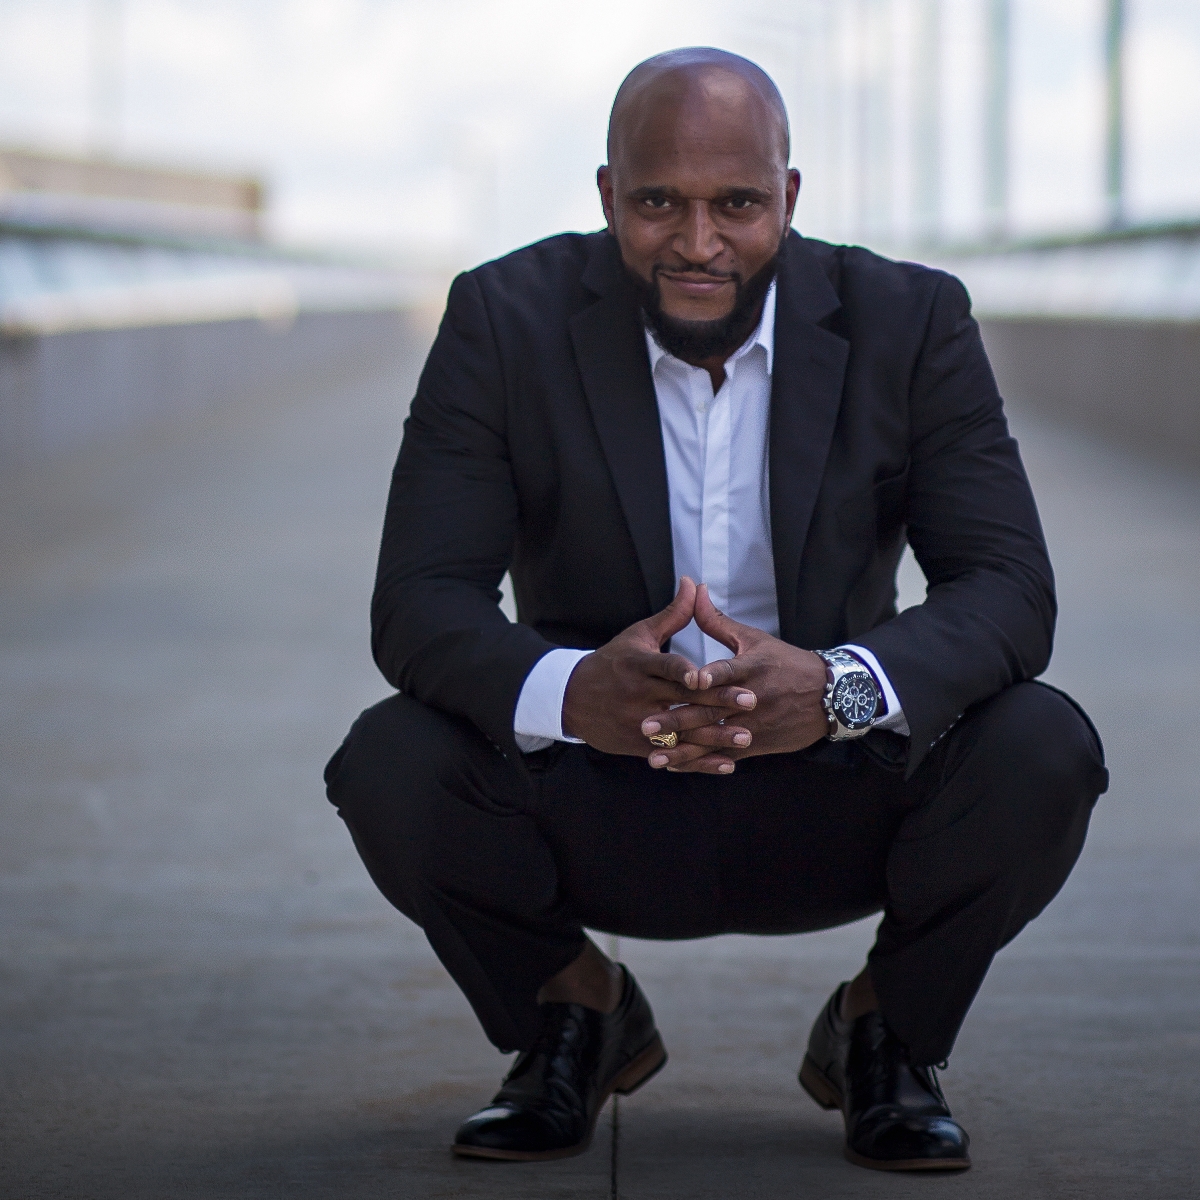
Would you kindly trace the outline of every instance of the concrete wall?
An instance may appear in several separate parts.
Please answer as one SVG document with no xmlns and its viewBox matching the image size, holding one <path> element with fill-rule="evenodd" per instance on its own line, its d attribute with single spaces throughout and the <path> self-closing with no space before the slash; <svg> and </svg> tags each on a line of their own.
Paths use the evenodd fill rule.
<svg viewBox="0 0 1200 1200">
<path fill-rule="evenodd" d="M 0 339 L 0 468 L 18 467 L 157 420 L 214 409 L 233 396 L 310 382 L 326 373 L 353 371 L 405 353 L 406 317 L 397 312 L 304 314 L 285 328 L 254 320 Z M 994 318 L 982 320 L 983 335 L 1003 393 L 1009 399 L 1157 457 L 1200 467 L 1200 324 Z"/>
<path fill-rule="evenodd" d="M 1148 455 L 1193 467 L 1200 466 L 1200 323 L 1077 320 L 1042 318 L 982 319 L 983 336 L 1002 392 L 1006 397 Z"/>
<path fill-rule="evenodd" d="M 396 312 L 303 314 L 286 327 L 250 320 L 0 339 L 0 469 L 19 469 L 101 438 L 117 435 L 156 421 L 216 409 L 232 397 L 288 386 L 290 380 L 309 388 L 331 373 L 356 371 L 404 353 L 405 316 Z"/>
</svg>

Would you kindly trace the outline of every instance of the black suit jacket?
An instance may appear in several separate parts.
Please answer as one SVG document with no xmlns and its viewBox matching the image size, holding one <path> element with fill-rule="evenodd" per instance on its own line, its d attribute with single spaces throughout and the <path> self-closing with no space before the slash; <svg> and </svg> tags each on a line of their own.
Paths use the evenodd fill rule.
<svg viewBox="0 0 1200 1200">
<path fill-rule="evenodd" d="M 513 714 L 523 682 L 537 660 L 555 646 L 593 648 L 670 602 L 675 586 L 667 479 L 658 412 L 637 302 L 610 234 L 555 236 L 457 277 L 413 402 L 392 481 L 372 609 L 373 653 L 388 682 L 426 704 L 465 717 L 514 760 Z M 798 646 L 823 649 L 851 639 L 875 652 L 895 686 L 912 732 L 909 771 L 966 707 L 1046 668 L 1056 613 L 1053 578 L 1033 499 L 963 286 L 945 273 L 788 234 L 779 270 L 769 437 L 771 526 L 781 637 Z M 926 603 L 896 616 L 895 572 L 907 539 L 930 584 Z M 510 623 L 498 608 L 499 584 L 507 569 L 514 581 L 520 623 Z"/>
</svg>

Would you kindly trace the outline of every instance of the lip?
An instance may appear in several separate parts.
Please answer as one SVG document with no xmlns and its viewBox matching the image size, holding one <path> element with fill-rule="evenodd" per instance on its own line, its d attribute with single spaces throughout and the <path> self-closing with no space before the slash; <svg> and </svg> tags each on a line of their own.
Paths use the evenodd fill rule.
<svg viewBox="0 0 1200 1200">
<path fill-rule="evenodd" d="M 701 297 L 710 296 L 733 283 L 733 279 L 726 277 L 698 276 L 690 273 L 678 275 L 660 271 L 659 277 L 686 295 Z"/>
</svg>

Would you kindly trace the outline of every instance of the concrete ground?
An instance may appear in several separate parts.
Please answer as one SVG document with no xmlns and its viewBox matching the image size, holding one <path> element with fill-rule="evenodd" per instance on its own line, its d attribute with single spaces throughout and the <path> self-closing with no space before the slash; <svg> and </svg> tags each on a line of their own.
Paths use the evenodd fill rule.
<svg viewBox="0 0 1200 1200">
<path fill-rule="evenodd" d="M 374 892 L 321 788 L 320 769 L 356 712 L 387 691 L 368 658 L 367 603 L 390 462 L 428 331 L 410 328 L 397 354 L 296 395 L 260 394 L 213 419 L 193 421 L 0 484 L 0 746 L 3 834 L 0 838 L 0 1198 L 325 1197 L 737 1197 L 741 1196 L 1184 1197 L 1200 1194 L 1195 1164 L 1200 1137 L 1200 737 L 1200 485 L 1021 414 L 1016 418 L 1062 583 L 1061 634 L 1050 677 L 1089 707 L 1107 742 L 1114 787 L 1100 802 L 1084 857 L 1059 900 L 996 961 L 943 1081 L 972 1139 L 975 1168 L 964 1176 L 898 1178 L 859 1170 L 840 1159 L 840 1122 L 801 1094 L 794 1076 L 807 1028 L 831 987 L 856 970 L 871 937 L 870 923 L 811 937 L 621 946 L 654 1004 L 672 1062 L 644 1091 L 621 1103 L 615 1178 L 607 1112 L 590 1154 L 556 1164 L 507 1166 L 453 1161 L 446 1148 L 458 1120 L 491 1095 L 504 1066 L 419 934 Z"/>
</svg>

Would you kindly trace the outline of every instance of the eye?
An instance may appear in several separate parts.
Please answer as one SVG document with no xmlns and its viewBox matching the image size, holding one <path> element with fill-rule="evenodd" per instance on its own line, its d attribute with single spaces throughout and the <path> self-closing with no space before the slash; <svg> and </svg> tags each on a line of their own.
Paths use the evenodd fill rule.
<svg viewBox="0 0 1200 1200">
<path fill-rule="evenodd" d="M 744 211 L 748 209 L 753 205 L 754 201 L 747 197 L 740 196 L 726 199 L 725 206 L 734 211 Z"/>
<path fill-rule="evenodd" d="M 670 206 L 670 201 L 666 196 L 660 195 L 655 195 L 644 197 L 642 203 L 647 207 L 659 211 L 664 210 Z"/>
</svg>

